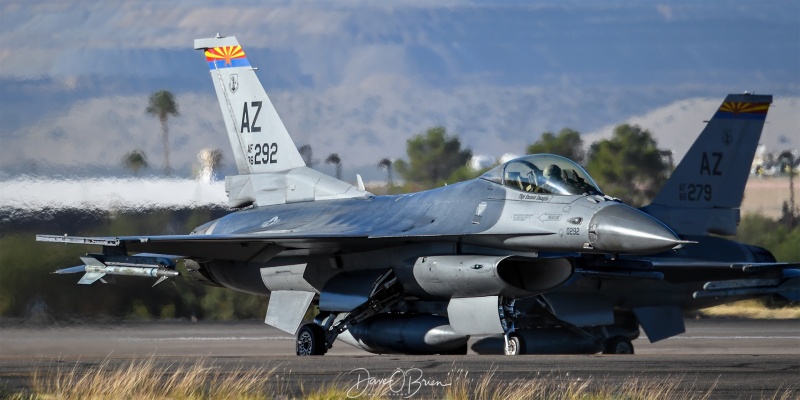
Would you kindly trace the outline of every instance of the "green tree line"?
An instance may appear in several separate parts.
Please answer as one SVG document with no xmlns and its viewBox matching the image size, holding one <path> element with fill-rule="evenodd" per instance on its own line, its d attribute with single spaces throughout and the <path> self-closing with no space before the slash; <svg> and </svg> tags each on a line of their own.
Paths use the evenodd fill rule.
<svg viewBox="0 0 800 400">
<path fill-rule="evenodd" d="M 526 154 L 545 153 L 561 155 L 583 165 L 605 193 L 634 206 L 641 206 L 651 201 L 665 182 L 674 168 L 670 151 L 658 148 L 657 143 L 650 132 L 636 125 L 622 124 L 615 128 L 611 138 L 600 140 L 590 145 L 588 155 L 584 150 L 584 143 L 578 131 L 566 128 L 557 133 L 544 132 L 540 139 L 526 148 Z M 393 167 L 405 180 L 405 185 L 389 190 L 394 193 L 423 190 L 474 178 L 487 170 L 472 170 L 467 164 L 472 156 L 472 150 L 463 147 L 457 135 L 449 135 L 444 127 L 432 127 L 423 134 L 415 135 L 407 141 L 407 160 L 394 161 Z"/>
<path fill-rule="evenodd" d="M 69 229 L 69 234 L 83 236 L 101 235 L 160 234 L 187 232 L 206 221 L 222 216 L 228 210 L 214 209 L 193 209 L 189 210 L 144 210 L 133 212 L 102 213 L 98 212 L 64 212 L 46 213 L 39 219 L 30 216 L 15 224 L 10 215 L 2 215 L 2 235 L 0 239 L 0 316 L 16 318 L 33 317 L 40 318 L 42 313 L 64 319 L 98 316 L 141 319 L 158 318 L 199 318 L 222 320 L 264 317 L 267 301 L 261 297 L 204 285 L 186 277 L 184 266 L 178 265 L 184 276 L 151 287 L 155 280 L 106 276 L 107 285 L 97 281 L 92 285 L 76 285 L 82 274 L 52 275 L 55 270 L 79 264 L 79 257 L 86 253 L 97 252 L 99 248 L 92 246 L 58 245 L 34 242 L 35 233 L 53 232 L 54 227 Z"/>
</svg>

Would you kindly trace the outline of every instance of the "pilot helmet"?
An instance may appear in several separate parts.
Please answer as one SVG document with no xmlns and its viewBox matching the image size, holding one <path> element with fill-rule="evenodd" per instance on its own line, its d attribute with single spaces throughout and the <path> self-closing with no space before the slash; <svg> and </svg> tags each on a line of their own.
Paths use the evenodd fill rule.
<svg viewBox="0 0 800 400">
<path fill-rule="evenodd" d="M 561 168 L 554 164 L 550 164 L 544 169 L 543 174 L 546 178 L 551 179 L 561 179 Z"/>
</svg>

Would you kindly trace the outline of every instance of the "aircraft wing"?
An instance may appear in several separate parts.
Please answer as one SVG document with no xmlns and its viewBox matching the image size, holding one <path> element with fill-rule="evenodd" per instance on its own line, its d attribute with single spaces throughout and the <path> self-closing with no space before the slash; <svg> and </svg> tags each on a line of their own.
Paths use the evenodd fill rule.
<svg viewBox="0 0 800 400">
<path fill-rule="evenodd" d="M 305 235 L 301 237 L 290 235 L 248 235 L 169 235 L 147 236 L 97 237 L 84 237 L 45 235 L 37 235 L 36 241 L 94 245 L 98 245 L 106 247 L 119 248 L 121 252 L 145 252 L 178 255 L 188 258 L 224 259 L 238 261 L 250 261 L 267 251 L 275 255 L 286 250 L 298 250 L 307 253 L 335 250 L 366 237 L 322 235 Z"/>
<path fill-rule="evenodd" d="M 278 254 L 289 252 L 300 255 L 323 254 L 345 251 L 363 251 L 390 246 L 395 243 L 406 243 L 410 240 L 417 242 L 429 242 L 433 241 L 444 242 L 455 240 L 459 235 L 410 235 L 372 236 L 365 234 L 304 233 L 295 233 L 182 235 L 134 236 L 108 237 L 88 237 L 45 235 L 36 235 L 36 241 L 74 244 L 95 245 L 119 249 L 116 253 L 131 252 L 142 252 L 175 255 L 196 259 L 220 259 L 238 261 L 258 261 L 263 262 Z M 502 236 L 486 236 L 490 240 L 503 240 Z"/>
</svg>

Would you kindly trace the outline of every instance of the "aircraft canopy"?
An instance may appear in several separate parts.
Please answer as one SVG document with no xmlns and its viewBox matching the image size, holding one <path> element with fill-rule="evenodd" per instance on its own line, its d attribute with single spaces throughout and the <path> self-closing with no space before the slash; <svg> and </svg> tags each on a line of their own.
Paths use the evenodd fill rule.
<svg viewBox="0 0 800 400">
<path fill-rule="evenodd" d="M 579 195 L 584 194 L 591 195 L 602 194 L 596 183 L 582 167 L 573 161 L 561 156 L 549 154 L 536 154 L 516 158 L 485 173 L 480 178 L 501 184 L 512 189 L 528 192 L 561 195 Z"/>
</svg>

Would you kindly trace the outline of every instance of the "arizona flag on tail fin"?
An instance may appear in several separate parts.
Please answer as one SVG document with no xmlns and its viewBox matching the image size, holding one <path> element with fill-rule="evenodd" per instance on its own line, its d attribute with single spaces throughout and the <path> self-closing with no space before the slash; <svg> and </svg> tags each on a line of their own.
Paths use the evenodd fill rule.
<svg viewBox="0 0 800 400">
<path fill-rule="evenodd" d="M 714 116 L 714 118 L 729 119 L 738 119 L 765 120 L 771 101 L 771 95 L 769 102 L 748 102 L 724 101 Z M 764 98 L 769 96 L 760 96 Z"/>
<path fill-rule="evenodd" d="M 727 96 L 679 164 L 651 205 L 646 206 L 644 210 L 667 224 L 678 233 L 686 235 L 703 235 L 710 234 L 735 235 L 739 219 L 739 211 L 750 169 L 772 99 L 770 95 L 732 94 Z"/>
<path fill-rule="evenodd" d="M 206 50 L 205 55 L 208 63 L 211 70 L 222 68 L 235 67 L 249 67 L 250 65 L 241 46 L 235 45 L 237 46 L 222 46 Z"/>
</svg>

